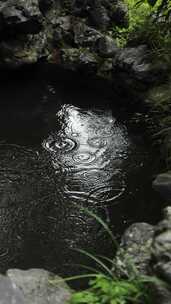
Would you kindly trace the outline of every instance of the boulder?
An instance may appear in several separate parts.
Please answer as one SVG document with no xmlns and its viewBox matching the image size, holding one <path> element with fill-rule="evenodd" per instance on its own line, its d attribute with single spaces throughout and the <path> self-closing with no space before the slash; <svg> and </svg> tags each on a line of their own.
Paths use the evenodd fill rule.
<svg viewBox="0 0 171 304">
<path fill-rule="evenodd" d="M 75 23 L 73 27 L 74 37 L 74 42 L 77 46 L 88 47 L 90 47 L 94 52 L 97 43 L 100 38 L 103 37 L 102 33 L 93 28 L 88 26 L 83 22 L 75 22 Z"/>
<path fill-rule="evenodd" d="M 5 33 L 6 35 L 18 33 L 35 34 L 39 33 L 41 29 L 42 23 L 42 17 L 41 13 L 39 9 L 39 5 L 38 0 L 29 0 L 25 1 L 21 0 L 10 0 L 4 1 L 0 0 L 0 14 L 1 32 L 4 36 Z M 2 31 L 6 31 L 3 34 Z"/>
<path fill-rule="evenodd" d="M 124 27 L 128 25 L 128 9 L 126 5 L 126 4 L 119 0 L 83 0 L 85 1 L 79 0 L 68 0 L 66 1 L 65 2 L 64 7 L 71 11 L 73 15 L 86 18 L 86 23 L 91 26 L 92 26 L 101 30 L 107 30 L 116 25 Z"/>
<path fill-rule="evenodd" d="M 127 6 L 120 1 L 108 0 L 94 0 L 96 1 L 92 1 L 91 0 L 89 14 L 90 12 L 90 22 L 96 26 L 98 28 L 104 30 L 110 29 L 111 27 L 116 25 L 124 27 L 128 25 L 128 11 Z"/>
<path fill-rule="evenodd" d="M 145 223 L 135 223 L 128 228 L 125 232 L 121 240 L 121 243 L 116 255 L 116 261 L 115 259 L 116 267 L 112 270 L 120 276 L 125 276 L 130 277 L 130 275 L 134 275 L 138 272 L 141 274 L 147 274 L 149 270 L 149 266 L 151 258 L 151 246 L 153 238 L 154 232 L 154 228 L 152 225 Z"/>
<path fill-rule="evenodd" d="M 164 211 L 164 218 L 157 226 L 155 230 L 155 232 L 153 244 L 152 249 L 152 255 L 154 263 L 154 269 L 157 274 L 170 284 L 171 284 L 171 207 L 167 207 Z"/>
<path fill-rule="evenodd" d="M 171 171 L 167 171 L 169 172 L 165 172 L 158 175 L 157 176 L 153 182 L 153 188 L 160 193 L 163 198 L 168 201 L 171 201 Z"/>
<path fill-rule="evenodd" d="M 0 275 L 0 304 L 25 304 L 25 301 L 22 293 L 16 285 L 8 278 L 4 276 Z"/>
<path fill-rule="evenodd" d="M 119 49 L 118 48 L 116 43 L 113 38 L 112 38 L 109 36 L 103 36 L 99 38 L 97 48 L 98 52 L 101 57 L 109 58 L 114 57 L 117 53 Z"/>
<path fill-rule="evenodd" d="M 42 14 L 45 14 L 48 10 L 52 8 L 54 3 L 54 0 L 39 0 L 39 4 L 40 12 L 41 10 Z"/>
<path fill-rule="evenodd" d="M 69 288 L 63 280 L 59 277 L 45 270 L 41 269 L 34 269 L 26 270 L 12 269 L 8 270 L 6 279 L 12 282 L 11 284 L 21 291 L 22 295 L 24 298 L 24 302 L 1 302 L 4 304 L 18 304 L 22 303 L 26 304 L 64 304 L 68 302 L 71 296 L 71 292 Z"/>
<path fill-rule="evenodd" d="M 156 226 L 153 243 L 152 246 L 152 258 L 153 270 L 155 274 L 156 275 L 161 279 L 163 280 L 158 283 L 159 284 L 153 284 L 154 294 L 154 302 L 157 304 L 167 304 L 171 303 L 171 207 L 167 207 L 164 211 L 164 219 Z"/>
<path fill-rule="evenodd" d="M 77 49 L 78 48 L 70 48 L 66 49 L 62 49 L 61 52 L 61 66 L 66 69 L 74 71 L 85 70 L 86 73 L 90 73 L 88 72 L 95 74 L 97 69 L 98 63 L 97 57 L 91 52 L 86 47 L 85 49 L 81 48 Z"/>
<path fill-rule="evenodd" d="M 160 283 L 161 284 L 153 284 L 153 287 L 151 289 L 153 296 L 152 295 L 153 301 L 153 303 L 158 304 L 170 304 L 171 302 L 171 290 L 168 289 L 170 288 L 167 288 L 164 284 Z"/>
<path fill-rule="evenodd" d="M 128 9 L 126 5 L 121 1 L 119 1 L 111 8 L 113 8 L 111 12 L 111 18 L 116 25 L 122 27 L 127 27 L 129 26 L 128 13 Z"/>
<path fill-rule="evenodd" d="M 133 84 L 135 85 L 135 81 L 137 81 L 143 83 L 147 85 L 152 84 L 160 80 L 163 76 L 164 75 L 167 68 L 165 65 L 156 64 L 152 63 L 149 57 L 149 53 L 148 49 L 146 45 L 141 45 L 137 47 L 129 47 L 121 49 L 114 58 L 113 60 L 113 64 L 114 74 L 116 75 L 121 74 L 122 79 L 125 83 L 131 79 L 133 80 Z"/>
<path fill-rule="evenodd" d="M 30 35 L 20 37 L 20 40 L 16 39 L 12 39 L 7 41 L 2 41 L 0 44 L 0 67 L 7 68 L 15 69 L 25 65 L 28 65 L 36 63 L 40 58 L 45 57 L 48 55 L 48 49 L 46 49 L 47 42 L 47 38 L 44 32 L 40 32 L 39 34 L 34 35 L 28 34 Z"/>
</svg>

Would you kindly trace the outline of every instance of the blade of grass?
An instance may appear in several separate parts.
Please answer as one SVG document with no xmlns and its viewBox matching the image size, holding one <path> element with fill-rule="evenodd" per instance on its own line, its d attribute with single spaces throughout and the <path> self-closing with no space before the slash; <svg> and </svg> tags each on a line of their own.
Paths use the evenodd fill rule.
<svg viewBox="0 0 171 304">
<path fill-rule="evenodd" d="M 73 266 L 77 266 L 82 268 L 95 272 L 93 273 L 102 274 L 104 273 L 100 272 L 100 270 L 98 270 L 92 267 L 77 263 L 72 263 Z"/>
<path fill-rule="evenodd" d="M 114 236 L 113 233 L 107 224 L 97 215 L 88 209 L 82 206 L 78 205 L 77 207 L 79 208 L 92 217 L 103 227 L 110 237 L 114 244 L 115 248 L 118 248 L 119 246 L 119 245 Z"/>
<path fill-rule="evenodd" d="M 111 276 L 109 277 L 113 277 L 113 273 L 112 272 L 102 261 L 92 254 L 82 249 L 78 249 L 74 248 L 76 249 L 72 249 L 78 252 L 83 254 L 84 255 L 88 257 L 94 261 L 104 269 L 108 274 L 109 275 Z"/>
<path fill-rule="evenodd" d="M 55 285 L 62 282 L 66 282 L 75 280 L 80 279 L 95 277 L 97 277 L 97 273 L 93 274 L 92 273 L 90 274 L 80 275 L 70 276 L 72 277 L 58 279 L 48 280 L 49 283 Z"/>
</svg>

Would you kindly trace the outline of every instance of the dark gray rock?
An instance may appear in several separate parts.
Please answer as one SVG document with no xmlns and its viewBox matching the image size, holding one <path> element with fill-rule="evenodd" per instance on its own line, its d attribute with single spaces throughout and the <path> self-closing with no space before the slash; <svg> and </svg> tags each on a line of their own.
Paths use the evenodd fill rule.
<svg viewBox="0 0 171 304">
<path fill-rule="evenodd" d="M 138 272 L 142 274 L 147 274 L 151 257 L 151 246 L 153 238 L 154 232 L 154 227 L 146 223 L 135 223 L 129 227 L 123 235 L 119 249 L 117 252 L 115 263 L 116 263 L 116 267 L 112 270 L 120 276 L 125 276 L 129 277 L 130 275 L 134 275 Z"/>
<path fill-rule="evenodd" d="M 162 145 L 162 149 L 161 150 L 162 154 L 166 160 L 167 168 L 171 169 L 171 127 L 170 127 L 166 129 L 165 132 L 164 140 Z M 169 100 L 171 103 L 171 95 L 169 94 L 167 101 Z"/>
<path fill-rule="evenodd" d="M 128 9 L 122 1 L 118 1 L 113 8 L 111 16 L 111 18 L 115 24 L 117 24 L 119 26 L 124 27 L 128 27 L 129 24 L 128 19 Z"/>
<path fill-rule="evenodd" d="M 155 230 L 154 239 L 152 246 L 152 254 L 153 270 L 154 272 L 162 281 L 153 284 L 154 294 L 154 299 L 155 303 L 160 304 L 170 304 L 171 302 L 171 207 L 167 207 L 164 211 L 164 219 L 157 226 Z"/>
<path fill-rule="evenodd" d="M 153 284 L 152 288 L 151 289 L 152 293 L 151 291 L 153 302 L 153 303 L 158 304 L 170 304 L 171 302 L 171 289 L 168 288 L 170 287 L 163 285 L 165 284 L 159 283 L 161 284 L 157 283 L 159 284 Z"/>
<path fill-rule="evenodd" d="M 61 278 L 56 275 L 54 275 L 45 270 L 41 269 L 32 269 L 24 271 L 16 269 L 12 269 L 7 272 L 8 279 L 7 277 L 6 280 L 10 279 L 13 285 L 20 289 L 24 297 L 24 302 L 24 303 L 31 304 L 64 304 L 68 302 L 71 296 L 71 292 L 69 288 L 66 284 Z M 2 302 L 4 304 L 9 304 L 7 303 L 15 304 L 13 303 L 19 304 L 23 302 Z"/>
<path fill-rule="evenodd" d="M 148 49 L 146 45 L 141 45 L 137 47 L 129 47 L 121 49 L 116 55 L 113 60 L 113 78 L 116 79 L 120 78 L 120 82 L 121 82 L 129 89 L 133 88 L 133 90 L 138 87 L 141 92 L 141 87 L 146 90 L 146 88 L 151 86 L 152 84 L 160 82 L 166 74 L 167 67 L 163 64 L 157 63 L 153 63 L 150 58 Z"/>
<path fill-rule="evenodd" d="M 101 57 L 114 57 L 114 55 L 116 55 L 118 51 L 118 48 L 115 42 L 111 37 L 107 36 L 102 36 L 104 37 L 99 38 L 98 43 L 98 47 L 97 45 L 98 52 Z"/>
<path fill-rule="evenodd" d="M 4 276 L 0 275 L 0 304 L 25 304 L 25 301 L 21 291 L 19 289 L 10 279 Z"/>
<path fill-rule="evenodd" d="M 47 12 L 47 11 L 53 7 L 54 1 L 55 0 L 39 0 L 39 6 L 40 10 L 43 14 Z"/>
<path fill-rule="evenodd" d="M 146 46 L 142 45 L 135 48 L 128 48 L 122 49 L 114 59 L 113 66 L 114 64 L 114 68 L 116 68 L 122 71 L 127 71 L 133 77 L 137 78 L 138 80 L 149 79 L 149 74 L 151 77 L 151 70 L 150 65 L 147 61 L 147 50 Z"/>
<path fill-rule="evenodd" d="M 20 0 L 12 0 L 4 1 L 0 0 L 0 22 L 2 25 L 1 29 L 0 52 L 0 66 L 4 68 L 4 67 L 13 68 L 17 68 L 24 65 L 36 63 L 39 59 L 47 55 L 49 49 L 47 45 L 47 41 L 48 39 L 47 35 L 43 29 L 43 17 L 39 9 L 39 4 L 38 0 L 30 0 L 26 1 Z"/>
<path fill-rule="evenodd" d="M 158 175 L 157 176 L 153 183 L 153 188 L 160 193 L 162 197 L 168 201 L 171 201 L 171 171 L 169 171 Z"/>
<path fill-rule="evenodd" d="M 10 0 L 4 1 L 0 0 L 0 23 L 1 27 L 0 32 L 1 36 L 0 43 L 0 67 L 17 68 L 27 64 L 34 64 L 43 58 L 47 62 L 66 68 L 73 70 L 83 68 L 86 73 L 93 72 L 94 76 L 101 77 L 113 82 L 117 89 L 121 83 L 125 85 L 125 88 L 134 88 L 137 80 L 140 86 L 151 84 L 160 77 L 164 68 L 152 64 L 148 62 L 148 51 L 145 45 L 134 48 L 118 49 L 116 42 L 113 38 L 111 29 L 117 26 L 127 26 L 128 18 L 127 8 L 122 0 L 63 0 Z M 111 57 L 113 60 L 113 67 L 111 61 Z"/>
<path fill-rule="evenodd" d="M 91 5 L 90 14 L 90 22 L 92 22 L 94 26 L 98 28 L 99 29 L 103 30 L 107 30 L 109 28 L 110 22 L 110 17 L 106 8 L 102 3 L 102 1 L 100 1 L 96 0 L 92 6 Z"/>
<path fill-rule="evenodd" d="M 91 48 L 94 52 L 96 45 L 97 41 L 103 36 L 100 32 L 91 27 L 87 26 L 84 22 L 75 22 L 74 26 L 73 27 L 74 37 L 74 41 L 77 46 L 87 47 L 91 47 Z"/>
<path fill-rule="evenodd" d="M 10 0 L 4 1 L 0 0 L 0 18 L 2 26 L 2 29 L 6 30 L 8 35 L 10 30 L 14 33 L 20 33 L 35 34 L 39 32 L 40 32 L 42 24 L 42 17 L 41 13 L 39 9 L 39 5 L 38 0 L 29 0 L 25 1 L 21 0 Z"/>
<path fill-rule="evenodd" d="M 91 52 L 87 49 L 79 48 L 80 49 L 74 48 L 70 48 L 66 49 L 62 49 L 61 52 L 62 61 L 61 65 L 65 68 L 69 70 L 76 71 L 76 70 L 85 69 L 85 72 L 91 72 L 96 73 L 98 62 L 97 57 Z"/>
<path fill-rule="evenodd" d="M 47 43 L 47 38 L 45 33 L 43 32 L 38 33 L 40 34 L 33 35 L 21 36 L 19 41 L 17 38 L 6 41 L 2 41 L 0 44 L 0 66 L 4 68 L 6 67 L 11 68 L 15 68 L 15 69 L 22 66 L 36 63 L 40 58 L 45 57 L 48 55 L 48 49 L 46 49 Z"/>
<path fill-rule="evenodd" d="M 156 228 L 155 233 L 154 240 L 152 248 L 152 255 L 154 263 L 154 269 L 157 274 L 170 284 L 171 284 L 171 207 L 167 207 L 164 211 L 164 220 L 159 223 Z"/>
<path fill-rule="evenodd" d="M 127 8 L 125 4 L 121 3 L 121 1 L 108 0 L 94 0 L 96 1 L 91 1 L 90 6 L 90 21 L 98 28 L 105 30 L 110 28 L 115 25 L 121 26 L 125 27 L 124 26 L 128 24 L 128 12 Z"/>
</svg>

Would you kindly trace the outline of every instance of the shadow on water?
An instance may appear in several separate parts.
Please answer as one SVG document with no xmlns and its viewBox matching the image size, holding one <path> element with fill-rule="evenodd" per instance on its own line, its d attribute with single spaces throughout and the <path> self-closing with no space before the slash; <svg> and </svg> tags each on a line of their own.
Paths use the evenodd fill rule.
<svg viewBox="0 0 171 304">
<path fill-rule="evenodd" d="M 26 74 L 22 79 L 20 76 L 2 81 L 0 89 L 0 223 L 1 227 L 0 240 L 0 262 L 1 272 L 10 267 L 43 267 L 64 275 L 69 275 L 80 271 L 74 264 L 87 264 L 86 258 L 75 253 L 72 249 L 76 247 L 101 254 L 114 255 L 114 251 L 101 226 L 77 206 L 87 207 L 103 219 L 112 227 L 117 239 L 131 223 L 138 221 L 146 221 L 153 224 L 159 219 L 162 203 L 151 188 L 151 182 L 156 169 L 157 160 L 154 151 L 149 143 L 144 139 L 142 134 L 129 129 L 129 115 L 123 114 L 118 105 L 117 98 L 108 94 L 102 94 L 100 89 L 93 90 L 80 83 L 69 79 L 64 81 L 62 75 L 41 74 L 40 70 Z"/>
</svg>

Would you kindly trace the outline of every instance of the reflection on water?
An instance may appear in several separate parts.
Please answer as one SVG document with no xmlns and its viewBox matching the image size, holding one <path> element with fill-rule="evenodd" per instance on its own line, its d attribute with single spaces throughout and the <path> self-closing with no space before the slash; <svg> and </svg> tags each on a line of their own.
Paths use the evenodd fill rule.
<svg viewBox="0 0 171 304">
<path fill-rule="evenodd" d="M 128 225 L 135 221 L 156 220 L 156 216 L 153 212 L 153 208 L 156 201 L 150 186 L 151 176 L 150 166 L 151 156 L 147 146 L 141 140 L 137 143 L 133 136 L 128 131 L 124 123 L 121 123 L 116 112 L 104 109 L 93 109 L 88 104 L 92 103 L 91 94 L 90 98 L 84 97 L 82 91 L 78 94 L 77 99 L 83 101 L 87 106 L 83 108 L 69 104 L 69 98 L 72 104 L 76 104 L 74 95 L 64 90 L 57 95 L 57 90 L 51 85 L 37 87 L 39 83 L 37 80 L 36 85 L 31 84 L 35 90 L 29 90 L 27 86 L 13 94 L 7 88 L 3 94 L 4 101 L 10 101 L 10 107 L 4 103 L 0 105 L 0 201 L 0 271 L 5 270 L 10 267 L 43 267 L 62 274 L 76 273 L 74 264 L 87 264 L 86 258 L 74 252 L 73 248 L 81 248 L 102 254 L 113 255 L 110 243 L 101 226 L 94 218 L 89 216 L 82 207 L 88 208 L 112 226 L 115 235 L 121 234 Z M 29 101 L 34 99 L 33 105 L 29 106 Z M 103 104 L 104 100 L 100 101 L 97 95 L 98 102 Z M 16 99 L 12 106 L 12 98 Z"/>
<path fill-rule="evenodd" d="M 87 203 L 92 200 L 98 204 L 103 203 L 103 205 L 108 202 L 112 203 L 124 192 L 124 177 L 121 168 L 121 163 L 127 156 L 127 150 L 129 145 L 127 133 L 125 129 L 117 124 L 117 123 L 110 112 L 105 113 L 104 111 L 99 112 L 85 111 L 70 105 L 64 105 L 60 111 L 56 114 L 56 118 L 60 125 L 59 131 L 52 133 L 47 139 L 43 141 L 43 146 L 49 154 L 53 166 L 57 174 L 62 176 L 64 191 L 68 198 L 69 199 L 73 197 L 86 200 Z"/>
<path fill-rule="evenodd" d="M 72 263 L 79 258 L 68 252 L 68 248 L 80 247 L 86 249 L 96 249 L 101 247 L 100 242 L 105 242 L 104 237 L 104 232 L 95 219 L 87 215 L 85 210 L 80 210 L 81 206 L 91 209 L 97 215 L 103 217 L 105 221 L 109 220 L 108 216 L 107 207 L 110 205 L 119 203 L 119 199 L 125 191 L 125 184 L 124 173 L 122 169 L 122 162 L 127 159 L 128 155 L 129 144 L 128 135 L 126 129 L 118 123 L 113 117 L 111 112 L 99 111 L 84 111 L 77 107 L 70 105 L 63 105 L 56 115 L 56 119 L 58 126 L 57 130 L 51 133 L 43 142 L 44 151 L 43 156 L 49 163 L 55 175 L 57 200 L 60 198 L 51 209 L 47 222 L 47 238 L 56 240 L 60 249 L 63 253 L 61 262 Z M 56 255 L 59 261 L 59 247 L 55 248 L 50 256 L 47 248 L 47 261 L 52 264 Z M 64 215 L 61 216 L 61 208 Z"/>
</svg>

